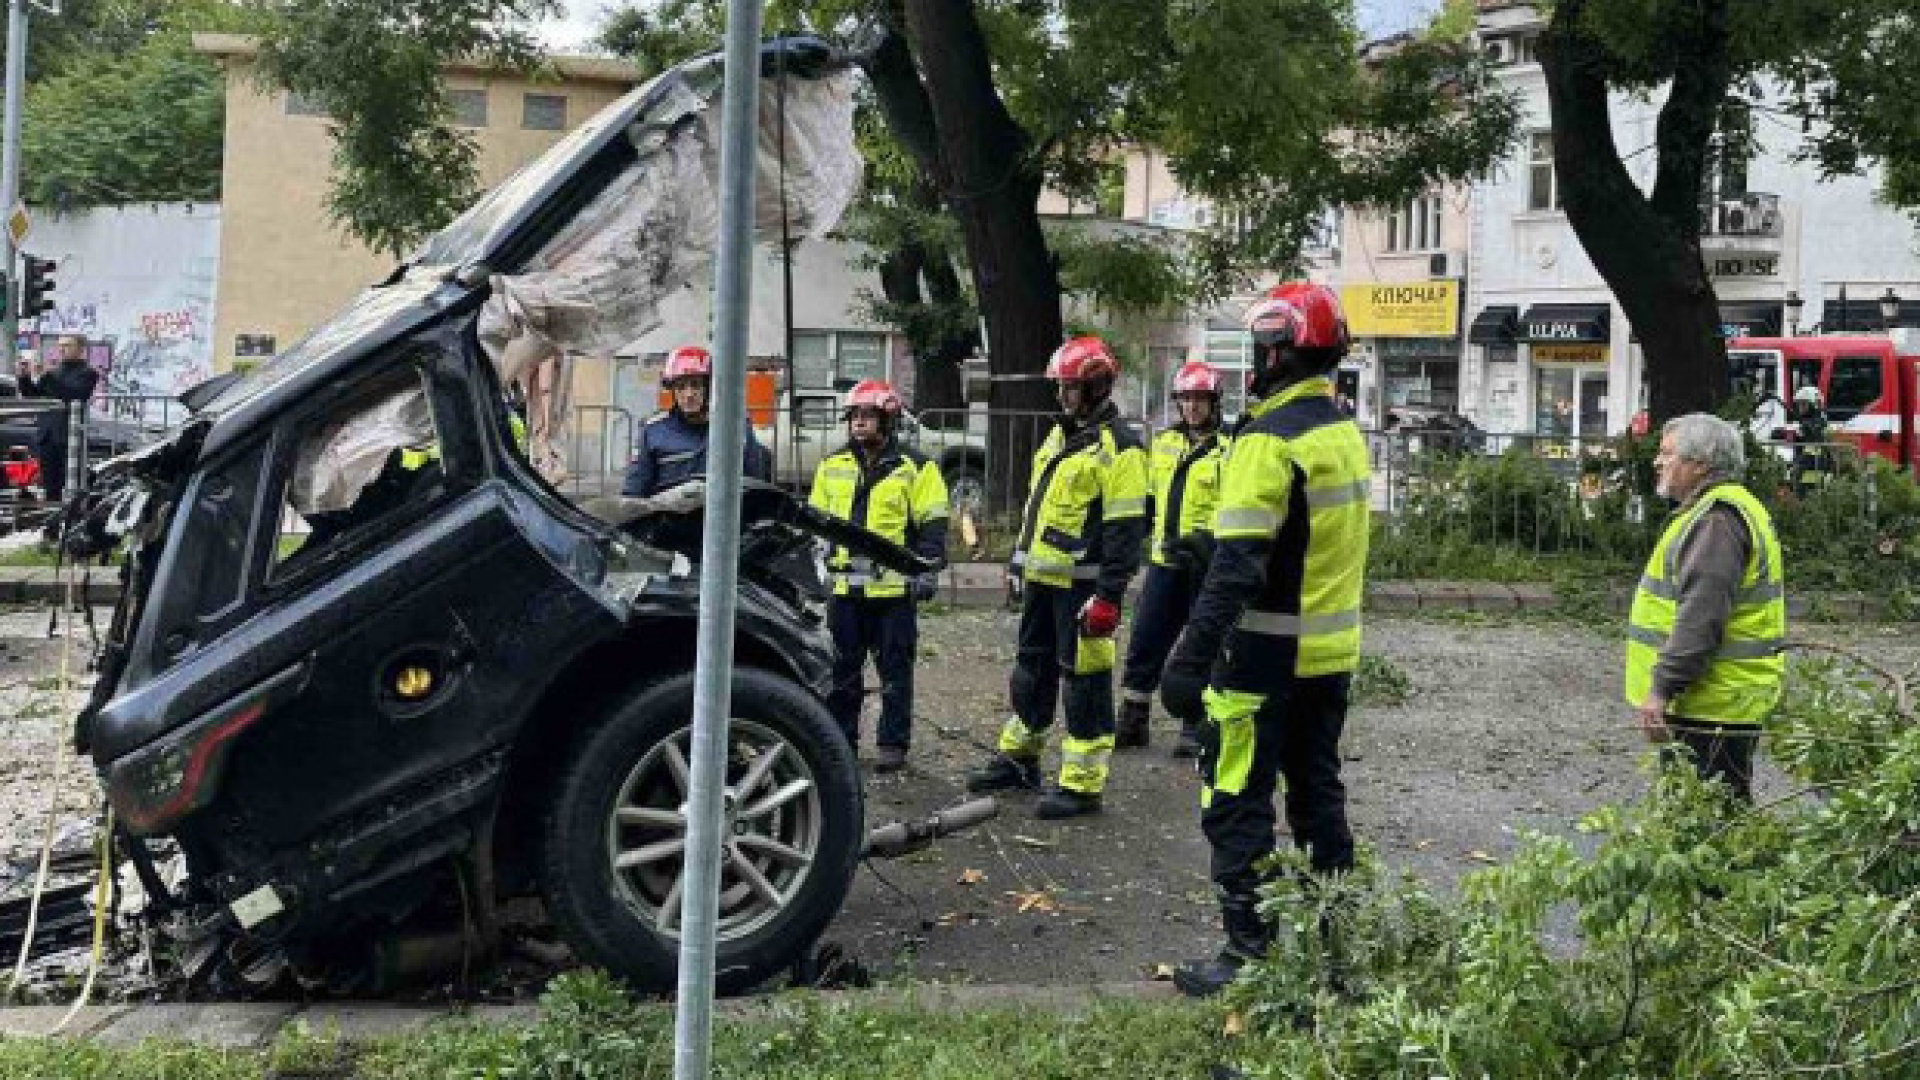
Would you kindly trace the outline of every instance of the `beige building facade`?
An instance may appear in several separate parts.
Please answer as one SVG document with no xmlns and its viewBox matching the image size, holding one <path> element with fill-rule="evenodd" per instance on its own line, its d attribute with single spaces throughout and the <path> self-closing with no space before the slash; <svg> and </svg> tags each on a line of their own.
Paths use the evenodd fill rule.
<svg viewBox="0 0 1920 1080">
<path fill-rule="evenodd" d="M 216 370 L 231 367 L 235 360 L 261 359 L 286 349 L 362 290 L 386 277 L 397 261 L 350 238 L 327 219 L 324 202 L 332 169 L 333 145 L 326 116 L 283 91 L 263 87 L 255 80 L 255 46 L 250 39 L 236 35 L 198 34 L 193 41 L 197 50 L 220 59 L 226 68 L 225 150 L 222 180 L 222 228 L 213 360 Z M 631 63 L 595 58 L 556 57 L 549 76 L 532 78 L 470 66 L 451 69 L 446 78 L 458 121 L 476 137 L 480 187 L 491 187 L 634 86 L 637 77 Z"/>
</svg>

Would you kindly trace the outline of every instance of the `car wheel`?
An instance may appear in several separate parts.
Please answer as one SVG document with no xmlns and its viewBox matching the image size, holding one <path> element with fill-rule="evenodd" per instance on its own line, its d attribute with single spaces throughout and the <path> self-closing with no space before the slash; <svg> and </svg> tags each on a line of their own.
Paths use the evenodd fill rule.
<svg viewBox="0 0 1920 1080">
<path fill-rule="evenodd" d="M 970 516 L 977 523 L 982 521 L 986 507 L 986 479 L 984 473 L 969 465 L 958 465 L 946 471 L 943 478 L 948 489 L 950 514 L 956 521 L 963 516 Z"/>
<path fill-rule="evenodd" d="M 851 884 L 863 842 L 864 810 L 854 753 L 823 705 L 803 688 L 769 672 L 741 668 L 733 677 L 716 956 L 717 988 L 721 994 L 748 990 L 801 957 L 837 913 Z M 684 673 L 644 688 L 577 744 L 554 789 L 544 830 L 542 890 L 551 915 L 578 955 L 648 993 L 672 990 L 677 964 L 692 750 L 693 676 Z"/>
</svg>

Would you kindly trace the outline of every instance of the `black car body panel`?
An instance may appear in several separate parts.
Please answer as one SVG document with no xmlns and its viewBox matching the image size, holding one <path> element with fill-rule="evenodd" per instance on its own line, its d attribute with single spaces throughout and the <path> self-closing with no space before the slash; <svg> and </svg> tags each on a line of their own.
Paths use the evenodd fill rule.
<svg viewBox="0 0 1920 1080">
<path fill-rule="evenodd" d="M 698 602 L 699 509 L 657 512 L 624 532 L 565 501 L 517 452 L 496 374 L 476 335 L 487 278 L 553 235 L 628 143 L 615 138 L 660 90 L 658 79 L 622 101 L 428 244 L 419 264 L 367 293 L 272 364 L 198 401 L 194 418 L 159 443 L 101 466 L 83 525 L 105 545 L 125 534 L 133 551 L 94 699 L 76 728 L 131 836 L 173 836 L 188 856 L 192 882 L 180 901 L 239 934 L 268 917 L 281 943 L 337 937 L 418 906 L 431 890 L 427 870 L 450 859 L 485 857 L 516 760 L 548 754 L 595 720 L 591 701 L 566 682 L 588 665 L 599 682 L 646 679 L 689 666 Z M 737 626 L 740 656 L 824 695 L 832 647 L 800 563 L 817 566 L 811 534 L 829 534 L 908 574 L 930 568 L 907 550 L 822 519 L 776 489 L 747 492 Z M 310 467 L 301 448 L 381 393 L 422 390 L 432 419 L 431 465 L 405 474 L 406 494 L 379 514 L 289 537 L 286 495 Z M 717 62 L 679 70 L 675 78 L 717 78 Z M 818 44 L 788 43 L 798 58 L 818 55 Z"/>
</svg>

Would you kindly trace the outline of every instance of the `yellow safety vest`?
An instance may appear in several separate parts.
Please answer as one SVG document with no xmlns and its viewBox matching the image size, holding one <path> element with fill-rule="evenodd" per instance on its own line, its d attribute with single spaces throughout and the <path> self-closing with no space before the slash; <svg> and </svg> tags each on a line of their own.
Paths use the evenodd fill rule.
<svg viewBox="0 0 1920 1080">
<path fill-rule="evenodd" d="M 1182 426 L 1158 434 L 1151 447 L 1151 478 L 1153 495 L 1154 525 L 1150 551 L 1153 563 L 1163 566 L 1177 565 L 1170 548 L 1179 538 L 1210 529 L 1220 487 L 1220 468 L 1227 440 L 1216 431 L 1197 438 Z"/>
<path fill-rule="evenodd" d="M 890 445 L 867 469 L 851 446 L 825 459 L 816 472 L 808 502 L 814 507 L 865 528 L 896 544 L 908 545 L 911 533 L 926 529 L 945 529 L 949 512 L 947 487 L 938 467 L 919 453 Z M 837 596 L 860 595 L 871 598 L 904 597 L 908 585 L 902 576 L 837 546 L 827 560 Z"/>
<path fill-rule="evenodd" d="M 1329 379 L 1319 376 L 1296 383 L 1253 407 L 1226 455 L 1213 530 L 1217 541 L 1271 540 L 1265 587 L 1243 612 L 1225 647 L 1226 671 L 1217 684 L 1227 691 L 1268 692 L 1274 685 L 1276 657 L 1293 651 L 1292 675 L 1315 676 L 1354 671 L 1359 660 L 1361 607 L 1370 530 L 1370 471 L 1366 444 L 1357 426 L 1337 408 Z"/>
<path fill-rule="evenodd" d="M 1715 484 L 1673 517 L 1647 561 L 1630 612 L 1625 668 L 1625 698 L 1630 705 L 1641 706 L 1652 691 L 1654 668 L 1672 633 L 1679 603 L 1675 581 L 1681 544 L 1695 524 L 1716 505 L 1730 505 L 1739 511 L 1754 541 L 1719 650 L 1704 675 L 1667 705 L 1668 715 L 1724 722 L 1757 723 L 1766 717 L 1780 697 L 1785 662 L 1780 652 L 1787 631 L 1782 551 L 1766 508 L 1738 483 Z"/>
<path fill-rule="evenodd" d="M 1074 581 L 1091 582 L 1098 578 L 1102 560 L 1102 523 L 1145 517 L 1148 498 L 1148 469 L 1146 455 L 1138 440 L 1119 423 L 1111 404 L 1103 415 L 1070 436 L 1057 424 L 1034 455 L 1025 520 L 1012 560 L 1015 571 L 1027 582 L 1068 589 Z"/>
</svg>

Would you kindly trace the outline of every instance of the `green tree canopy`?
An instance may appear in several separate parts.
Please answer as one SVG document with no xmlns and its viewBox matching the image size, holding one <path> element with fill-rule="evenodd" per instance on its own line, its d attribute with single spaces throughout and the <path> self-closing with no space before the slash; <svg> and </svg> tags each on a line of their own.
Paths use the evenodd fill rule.
<svg viewBox="0 0 1920 1080">
<path fill-rule="evenodd" d="M 1913 107 L 1920 84 L 1912 59 L 1920 45 L 1920 24 L 1910 0 L 1561 0 L 1540 6 L 1550 21 L 1540 49 L 1552 109 L 1555 161 L 1568 218 L 1596 267 L 1614 291 L 1645 348 L 1651 412 L 1658 418 L 1717 407 L 1731 391 L 1716 297 L 1701 256 L 1701 202 L 1717 145 L 1737 152 L 1751 140 L 1753 112 L 1773 113 L 1802 132 L 1789 151 L 1814 162 L 1826 177 L 1860 173 L 1873 161 L 1885 166 L 1885 194 L 1898 205 L 1920 206 L 1920 114 Z M 1651 190 L 1643 192 L 1630 176 L 1611 132 L 1611 93 L 1663 93 L 1656 138 L 1657 174 Z"/>
<path fill-rule="evenodd" d="M 264 81 L 305 97 L 327 110 L 336 147 L 326 211 L 342 228 L 371 247 L 398 257 L 461 212 L 476 197 L 477 147 L 471 135 L 452 126 L 452 108 L 442 79 L 446 65 L 457 60 L 477 60 L 509 70 L 532 71 L 542 54 L 530 28 L 536 20 L 559 14 L 558 0 L 262 0 L 272 17 L 261 39 L 260 72 Z"/>
<path fill-rule="evenodd" d="M 224 120 L 224 75 L 215 60 L 193 53 L 189 37 L 194 30 L 244 30 L 258 23 L 251 10 L 219 0 L 167 3 L 151 0 L 110 4 L 86 0 L 65 6 L 60 17 L 31 16 L 29 70 L 39 76 L 29 83 L 23 118 L 22 192 L 27 201 L 59 207 L 132 201 L 209 200 L 219 196 Z"/>
</svg>

